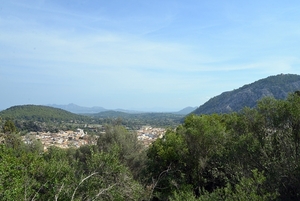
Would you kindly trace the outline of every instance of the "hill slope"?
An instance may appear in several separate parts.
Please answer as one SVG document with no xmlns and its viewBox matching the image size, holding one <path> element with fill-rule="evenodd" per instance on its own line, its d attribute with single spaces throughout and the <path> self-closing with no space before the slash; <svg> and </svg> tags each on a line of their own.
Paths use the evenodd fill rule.
<svg viewBox="0 0 300 201">
<path fill-rule="evenodd" d="M 187 115 L 188 114 L 192 112 L 198 108 L 199 107 L 189 107 L 191 106 L 187 107 L 177 112 L 172 112 L 175 114 Z"/>
<path fill-rule="evenodd" d="M 22 105 L 20 106 L 14 106 L 0 112 L 0 117 L 4 119 L 9 118 L 17 120 L 22 120 L 43 121 L 47 122 L 48 121 L 61 121 L 80 120 L 84 120 L 90 117 L 74 114 L 70 112 L 60 109 L 50 107 L 46 106 L 34 105 Z"/>
<path fill-rule="evenodd" d="M 277 99 L 285 99 L 289 93 L 300 90 L 300 76 L 291 74 L 279 74 L 281 75 L 271 76 L 257 81 L 251 84 L 245 85 L 240 88 L 235 90 L 222 93 L 222 94 L 212 98 L 193 112 L 195 114 L 202 114 L 223 113 L 227 113 L 240 110 L 246 106 L 252 108 L 256 106 L 257 101 L 266 96 L 271 96 Z"/>
</svg>

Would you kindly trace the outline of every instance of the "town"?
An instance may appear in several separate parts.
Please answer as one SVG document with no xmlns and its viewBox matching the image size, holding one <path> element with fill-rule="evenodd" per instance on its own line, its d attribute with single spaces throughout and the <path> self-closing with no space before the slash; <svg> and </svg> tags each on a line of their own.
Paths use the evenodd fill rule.
<svg viewBox="0 0 300 201">
<path fill-rule="evenodd" d="M 150 126 L 143 126 L 141 129 L 137 130 L 137 137 L 139 141 L 141 141 L 144 146 L 147 147 L 158 138 L 162 138 L 164 135 L 166 131 L 164 128 L 154 128 Z"/>
<path fill-rule="evenodd" d="M 54 146 L 65 149 L 73 147 L 74 148 L 78 148 L 81 146 L 86 145 L 97 144 L 98 135 L 87 135 L 89 134 L 82 129 L 78 128 L 74 131 L 70 130 L 64 131 L 60 131 L 56 133 L 46 132 L 30 132 L 24 136 L 22 136 L 22 140 L 27 144 L 29 144 L 36 140 L 41 142 L 45 151 L 47 151 L 49 147 Z M 137 132 L 137 138 L 145 147 L 149 147 L 150 144 L 154 142 L 158 138 L 162 138 L 166 131 L 164 128 L 154 128 L 150 126 L 142 126 L 142 128 L 133 132 Z M 100 136 L 102 132 L 101 131 Z"/>
</svg>

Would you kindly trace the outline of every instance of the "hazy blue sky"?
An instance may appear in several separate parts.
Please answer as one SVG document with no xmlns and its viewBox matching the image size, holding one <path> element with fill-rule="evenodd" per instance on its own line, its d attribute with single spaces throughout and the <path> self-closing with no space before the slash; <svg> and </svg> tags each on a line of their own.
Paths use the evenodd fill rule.
<svg viewBox="0 0 300 201">
<path fill-rule="evenodd" d="M 178 110 L 188 106 L 199 106 L 209 99 L 223 92 L 235 89 L 265 77 L 282 73 L 300 74 L 300 1 L 260 0 L 245 1 L 235 0 L 221 1 L 209 0 L 182 1 L 146 0 L 106 1 L 98 0 L 0 0 L 0 80 L 1 94 L 0 109 L 23 104 L 64 104 L 73 103 L 83 106 L 101 106 L 107 108 L 141 109 L 162 108 L 166 110 Z"/>
</svg>

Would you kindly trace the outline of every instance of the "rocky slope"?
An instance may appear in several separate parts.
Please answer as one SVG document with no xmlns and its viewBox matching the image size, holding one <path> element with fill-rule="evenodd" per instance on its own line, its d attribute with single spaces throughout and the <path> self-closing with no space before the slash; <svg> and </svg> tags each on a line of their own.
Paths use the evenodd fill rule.
<svg viewBox="0 0 300 201">
<path fill-rule="evenodd" d="M 279 74 L 281 75 L 272 76 L 262 79 L 250 84 L 244 86 L 240 88 L 235 90 L 222 93 L 222 94 L 212 98 L 193 112 L 195 114 L 201 114 L 224 113 L 235 112 L 240 110 L 246 106 L 252 108 L 256 106 L 257 101 L 266 96 L 271 96 L 277 99 L 285 99 L 289 93 L 300 90 L 300 75 L 288 74 Z"/>
</svg>

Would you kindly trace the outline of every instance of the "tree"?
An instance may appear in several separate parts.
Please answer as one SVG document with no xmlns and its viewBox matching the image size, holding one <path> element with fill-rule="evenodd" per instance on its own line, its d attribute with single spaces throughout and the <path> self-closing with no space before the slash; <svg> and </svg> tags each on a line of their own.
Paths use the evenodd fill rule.
<svg viewBox="0 0 300 201">
<path fill-rule="evenodd" d="M 114 146 L 109 153 L 101 151 L 100 152 L 91 150 L 91 154 L 87 158 L 85 168 L 82 173 L 80 177 L 80 182 L 77 182 L 76 191 L 74 194 L 77 198 L 84 200 L 137 200 L 143 197 L 143 190 L 142 186 L 137 183 L 133 178 L 130 172 L 119 160 L 118 156 L 119 150 L 119 146 Z"/>
<path fill-rule="evenodd" d="M 200 194 L 199 189 L 204 188 L 215 188 L 210 184 L 217 181 L 219 176 L 216 171 L 211 171 L 213 162 L 217 155 L 221 154 L 225 141 L 226 133 L 226 129 L 222 122 L 222 118 L 217 115 L 205 115 L 201 116 L 191 115 L 185 119 L 184 125 L 178 127 L 176 131 L 168 131 L 163 138 L 155 141 L 148 151 L 148 172 L 150 173 L 149 177 L 152 178 L 152 188 L 154 188 L 154 194 L 164 200 L 174 192 L 180 190 L 192 187 L 196 194 Z"/>
<path fill-rule="evenodd" d="M 144 159 L 139 156 L 142 154 L 144 154 L 143 147 L 139 141 L 138 142 L 137 136 L 135 132 L 131 132 L 127 130 L 123 126 L 119 125 L 111 126 L 113 125 L 105 125 L 105 133 L 100 135 L 97 141 L 97 146 L 99 151 L 101 151 L 109 153 L 113 150 L 115 146 L 119 147 L 118 151 L 119 160 L 129 168 L 137 179 L 138 175 L 142 170 L 141 168 L 144 166 Z"/>
<path fill-rule="evenodd" d="M 176 192 L 170 197 L 170 201 L 179 201 L 183 200 L 198 201 L 238 201 L 242 200 L 261 201 L 275 200 L 278 195 L 276 192 L 272 193 L 264 191 L 261 187 L 266 181 L 266 177 L 260 172 L 256 168 L 252 172 L 253 175 L 250 177 L 242 177 L 237 184 L 233 187 L 229 182 L 225 187 L 217 189 L 210 193 L 210 192 L 203 190 L 200 196 L 196 198 L 191 190 L 184 191 L 180 192 Z"/>
<path fill-rule="evenodd" d="M 16 133 L 17 130 L 15 125 L 13 121 L 11 120 L 7 120 L 4 124 L 2 130 L 3 128 L 3 132 L 6 134 Z"/>
<path fill-rule="evenodd" d="M 199 188 L 205 188 L 212 189 L 218 186 L 223 184 L 222 180 L 217 173 L 220 171 L 211 171 L 215 160 L 218 156 L 222 154 L 226 140 L 226 128 L 222 121 L 221 116 L 217 115 L 205 115 L 199 116 L 191 115 L 185 119 L 183 126 L 184 130 L 184 137 L 186 142 L 188 146 L 188 153 L 186 157 L 187 162 L 187 166 L 186 170 L 187 178 L 188 183 L 194 187 L 196 194 L 199 194 Z M 216 165 L 215 163 L 214 168 L 220 168 Z"/>
<path fill-rule="evenodd" d="M 186 184 L 185 178 L 185 174 L 186 162 L 185 157 L 188 153 L 187 145 L 182 135 L 177 134 L 174 131 L 168 130 L 162 139 L 158 139 L 152 144 L 147 152 L 148 159 L 147 163 L 148 179 L 149 185 L 151 188 L 151 196 L 153 194 L 161 199 L 165 199 L 175 190 L 181 189 L 182 185 Z"/>
</svg>

